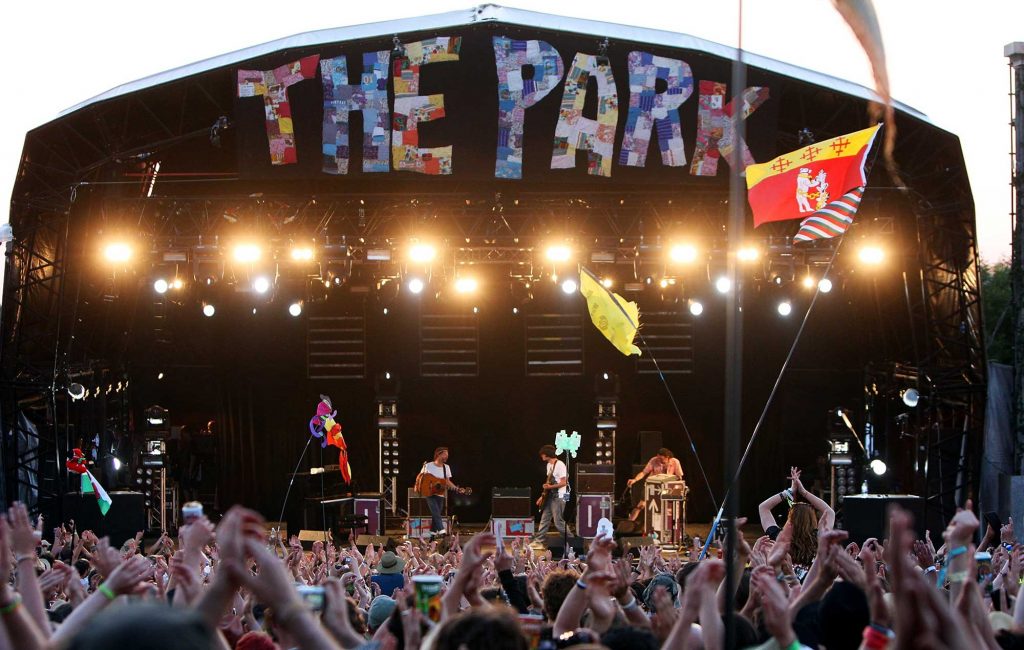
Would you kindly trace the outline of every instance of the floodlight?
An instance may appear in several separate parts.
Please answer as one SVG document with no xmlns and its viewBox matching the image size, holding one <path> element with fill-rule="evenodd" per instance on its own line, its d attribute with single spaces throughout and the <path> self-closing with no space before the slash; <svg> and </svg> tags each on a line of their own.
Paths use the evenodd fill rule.
<svg viewBox="0 0 1024 650">
<path fill-rule="evenodd" d="M 611 289 L 614 284 L 613 280 L 609 277 L 604 277 L 601 281 L 602 286 L 607 289 Z"/>
<path fill-rule="evenodd" d="M 550 245 L 546 251 L 546 256 L 549 261 L 557 263 L 561 263 L 568 262 L 572 255 L 571 249 L 565 245 Z"/>
<path fill-rule="evenodd" d="M 715 287 L 718 292 L 723 294 L 727 293 L 731 290 L 732 286 L 732 281 L 728 277 L 722 276 L 715 281 Z"/>
<path fill-rule="evenodd" d="M 430 263 L 436 256 L 436 250 L 434 246 L 423 243 L 416 243 L 411 246 L 408 253 L 410 261 L 416 263 Z"/>
<path fill-rule="evenodd" d="M 572 278 L 570 278 L 563 281 L 561 285 L 562 291 L 567 294 L 572 294 L 577 291 L 578 287 L 576 280 Z"/>
<path fill-rule="evenodd" d="M 245 263 L 253 263 L 260 259 L 262 252 L 259 246 L 251 243 L 243 243 L 235 246 L 233 250 L 233 256 L 236 262 Z"/>
<path fill-rule="evenodd" d="M 71 383 L 68 387 L 67 391 L 70 397 L 74 400 L 79 400 L 85 397 L 86 391 L 83 385 L 79 383 Z"/>
<path fill-rule="evenodd" d="M 694 316 L 699 316 L 703 313 L 704 309 L 703 305 L 700 301 L 694 300 L 689 301 L 689 309 L 690 313 Z"/>
<path fill-rule="evenodd" d="M 877 246 L 871 245 L 866 245 L 860 249 L 858 256 L 861 262 L 865 264 L 874 266 L 882 263 L 884 259 L 884 253 L 882 249 Z"/>
<path fill-rule="evenodd" d="M 264 294 L 268 292 L 270 288 L 271 284 L 269 279 L 265 276 L 259 276 L 254 280 L 253 285 L 253 290 L 260 294 Z"/>
<path fill-rule="evenodd" d="M 156 293 L 161 294 L 166 293 L 169 287 L 169 284 L 166 279 L 160 278 L 155 280 L 153 284 L 153 288 Z"/>
<path fill-rule="evenodd" d="M 296 246 L 291 248 L 290 254 L 293 261 L 304 262 L 312 260 L 314 255 L 314 252 L 312 248 L 308 246 Z"/>
<path fill-rule="evenodd" d="M 905 389 L 901 394 L 901 398 L 905 405 L 911 408 L 915 408 L 918 404 L 920 400 L 920 394 L 918 390 L 913 388 Z"/>
<path fill-rule="evenodd" d="M 788 300 L 784 300 L 779 303 L 777 307 L 778 314 L 784 317 L 790 315 L 792 311 L 792 305 Z"/>
<path fill-rule="evenodd" d="M 471 277 L 461 277 L 455 283 L 455 288 L 458 293 L 470 293 L 476 291 L 478 287 L 478 283 L 476 279 Z"/>
<path fill-rule="evenodd" d="M 131 245 L 126 242 L 120 241 L 108 243 L 105 247 L 103 253 L 106 260 L 112 263 L 126 263 L 131 259 L 133 252 Z"/>
<path fill-rule="evenodd" d="M 828 293 L 833 289 L 833 284 L 831 280 L 827 278 L 822 278 L 818 283 L 818 290 L 822 293 Z"/>
<path fill-rule="evenodd" d="M 757 248 L 752 246 L 743 246 L 737 252 L 737 259 L 742 262 L 750 262 L 755 260 L 759 257 L 759 252 Z"/>
<path fill-rule="evenodd" d="M 869 464 L 870 468 L 875 475 L 880 476 L 884 475 L 887 471 L 887 467 L 886 463 L 879 458 L 874 458 Z"/>
<path fill-rule="evenodd" d="M 802 280 L 802 284 L 804 288 L 810 289 L 814 287 L 815 283 L 814 278 L 810 275 L 806 275 Z M 819 287 L 820 289 L 820 282 Z"/>
<path fill-rule="evenodd" d="M 425 283 L 421 278 L 417 277 L 413 277 L 408 281 L 407 286 L 410 292 L 414 294 L 420 294 L 425 287 Z"/>
<path fill-rule="evenodd" d="M 289 305 L 288 310 L 289 314 L 294 317 L 297 317 L 301 315 L 303 308 L 302 302 L 300 300 Z"/>
<path fill-rule="evenodd" d="M 210 303 L 203 304 L 202 311 L 205 317 L 211 317 L 215 315 L 216 310 L 214 305 Z"/>
<path fill-rule="evenodd" d="M 671 261 L 679 263 L 690 263 L 695 261 L 697 257 L 697 250 L 692 244 L 680 244 L 672 247 L 669 252 L 669 256 Z"/>
</svg>

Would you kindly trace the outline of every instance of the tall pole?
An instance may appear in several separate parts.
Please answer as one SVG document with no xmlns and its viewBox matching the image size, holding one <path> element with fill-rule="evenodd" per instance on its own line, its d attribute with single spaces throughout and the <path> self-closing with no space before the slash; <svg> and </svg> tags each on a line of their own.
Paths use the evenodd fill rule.
<svg viewBox="0 0 1024 650">
<path fill-rule="evenodd" d="M 740 432 L 742 424 L 742 348 L 743 342 L 742 285 L 738 270 L 738 251 L 744 241 L 745 185 L 741 166 L 743 161 L 741 148 L 745 138 L 743 99 L 746 82 L 746 70 L 743 53 L 742 32 L 743 1 L 738 0 L 738 32 L 736 58 L 732 67 L 732 83 L 733 103 L 731 149 L 729 153 L 730 179 L 727 268 L 731 286 L 726 302 L 726 346 L 723 484 L 729 488 L 724 505 L 724 517 L 728 523 L 726 527 L 725 622 L 725 648 L 732 648 L 735 644 L 734 606 L 735 580 L 733 566 L 735 561 L 737 500 L 740 491 L 736 468 L 740 444 Z"/>
<path fill-rule="evenodd" d="M 1024 475 L 1024 220 L 1024 122 L 1024 42 L 1014 42 L 1004 46 L 1004 55 L 1008 57 L 1014 79 L 1012 96 L 1014 137 L 1013 142 L 1015 156 L 1011 186 L 1014 197 L 1013 210 L 1013 233 L 1011 263 L 1011 311 L 1013 319 L 1014 353 L 1014 392 L 1013 407 L 1015 442 L 1014 464 L 1018 474 Z"/>
</svg>

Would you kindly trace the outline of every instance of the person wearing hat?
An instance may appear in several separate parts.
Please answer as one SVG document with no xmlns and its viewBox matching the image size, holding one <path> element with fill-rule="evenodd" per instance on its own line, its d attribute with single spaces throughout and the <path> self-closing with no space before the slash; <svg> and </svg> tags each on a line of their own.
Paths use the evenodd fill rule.
<svg viewBox="0 0 1024 650">
<path fill-rule="evenodd" d="M 391 597 L 395 589 L 401 588 L 404 584 L 404 580 L 403 571 L 406 563 L 392 551 L 388 550 L 382 555 L 380 561 L 375 568 L 375 573 L 370 580 L 381 588 L 381 595 Z"/>
<path fill-rule="evenodd" d="M 388 595 L 379 595 L 372 601 L 367 614 L 367 623 L 371 633 L 375 633 L 381 625 L 385 624 L 396 607 L 396 601 Z"/>
</svg>

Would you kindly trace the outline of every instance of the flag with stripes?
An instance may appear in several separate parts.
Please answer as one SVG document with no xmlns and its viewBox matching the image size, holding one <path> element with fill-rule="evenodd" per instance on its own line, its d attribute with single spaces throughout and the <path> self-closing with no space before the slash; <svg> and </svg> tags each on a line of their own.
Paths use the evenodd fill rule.
<svg viewBox="0 0 1024 650">
<path fill-rule="evenodd" d="M 851 224 L 860 204 L 864 190 L 863 186 L 846 193 L 838 199 L 827 204 L 802 221 L 797 234 L 794 237 L 794 242 L 809 241 L 832 238 L 844 234 Z"/>
</svg>

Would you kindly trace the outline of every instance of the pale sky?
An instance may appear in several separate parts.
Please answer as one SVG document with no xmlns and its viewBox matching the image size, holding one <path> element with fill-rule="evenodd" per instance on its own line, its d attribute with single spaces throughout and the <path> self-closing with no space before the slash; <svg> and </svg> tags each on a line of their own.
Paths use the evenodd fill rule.
<svg viewBox="0 0 1024 650">
<path fill-rule="evenodd" d="M 471 2 L 392 0 L 386 3 L 306 0 L 302 3 L 217 0 L 153 3 L 119 0 L 92 1 L 7 2 L 0 25 L 0 52 L 3 56 L 7 95 L 2 111 L 5 127 L 0 133 L 0 202 L 8 207 L 26 131 L 54 118 L 62 110 L 120 84 L 212 56 L 301 32 L 471 8 Z M 875 0 L 886 45 L 893 96 L 929 115 L 936 124 L 960 136 L 976 202 L 981 253 L 988 262 L 1010 256 L 1010 117 L 1008 65 L 1001 52 L 1007 42 L 1024 40 L 1024 3 L 1020 0 L 983 0 L 971 3 L 949 0 Z M 746 0 L 744 10 L 744 48 L 749 51 L 871 86 L 870 70 L 863 52 L 828 0 Z M 549 0 L 509 0 L 505 6 L 680 32 L 731 45 L 736 45 L 736 2 L 679 0 L 556 2 Z"/>
</svg>

